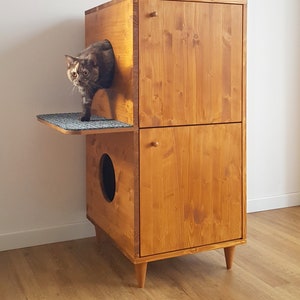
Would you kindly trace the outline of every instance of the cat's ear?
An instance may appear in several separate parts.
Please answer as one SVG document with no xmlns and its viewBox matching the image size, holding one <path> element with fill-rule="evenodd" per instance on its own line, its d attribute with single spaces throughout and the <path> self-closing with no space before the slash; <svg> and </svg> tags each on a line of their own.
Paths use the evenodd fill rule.
<svg viewBox="0 0 300 300">
<path fill-rule="evenodd" d="M 66 61 L 68 68 L 73 64 L 74 64 L 74 63 L 76 60 L 77 59 L 73 57 L 68 55 L 65 55 Z"/>
</svg>

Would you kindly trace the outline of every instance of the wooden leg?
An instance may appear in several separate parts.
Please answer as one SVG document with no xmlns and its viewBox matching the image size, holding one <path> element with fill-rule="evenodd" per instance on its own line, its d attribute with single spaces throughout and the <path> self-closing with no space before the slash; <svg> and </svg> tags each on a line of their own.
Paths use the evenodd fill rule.
<svg viewBox="0 0 300 300">
<path fill-rule="evenodd" d="M 136 264 L 135 265 L 135 269 L 136 277 L 138 284 L 138 285 L 140 288 L 144 288 L 146 276 L 147 268 L 147 262 L 144 263 Z"/>
<path fill-rule="evenodd" d="M 226 264 L 228 270 L 231 269 L 233 261 L 234 252 L 235 250 L 235 246 L 231 247 L 224 248 L 224 252 L 225 256 Z"/>
</svg>

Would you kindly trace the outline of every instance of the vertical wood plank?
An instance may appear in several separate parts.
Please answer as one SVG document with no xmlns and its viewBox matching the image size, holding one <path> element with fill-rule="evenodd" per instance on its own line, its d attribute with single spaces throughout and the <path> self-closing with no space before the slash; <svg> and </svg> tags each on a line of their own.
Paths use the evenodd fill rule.
<svg viewBox="0 0 300 300">
<path fill-rule="evenodd" d="M 99 90 L 96 94 L 93 101 L 92 110 L 94 114 L 118 120 L 130 124 L 134 124 L 134 106 L 137 107 L 137 103 L 133 103 L 138 100 L 134 98 L 134 88 L 133 73 L 133 1 L 129 0 L 115 1 L 100 6 L 96 9 L 86 12 L 85 20 L 86 46 L 99 40 L 109 39 L 112 44 L 114 50 L 116 62 L 115 75 L 111 89 Z"/>
<path fill-rule="evenodd" d="M 145 0 L 140 5 L 140 114 L 140 127 L 231 122 L 240 122 L 242 118 L 242 63 L 243 33 L 243 5 L 218 4 L 194 2 Z M 157 17 L 150 17 L 148 13 L 157 12 Z"/>
<path fill-rule="evenodd" d="M 241 167 L 242 161 L 241 132 L 242 124 L 231 124 L 200 126 L 193 126 L 147 129 L 141 129 L 140 136 L 140 227 L 141 252 L 142 256 L 188 248 L 242 238 L 242 180 Z M 157 141 L 158 145 L 154 146 Z"/>
</svg>

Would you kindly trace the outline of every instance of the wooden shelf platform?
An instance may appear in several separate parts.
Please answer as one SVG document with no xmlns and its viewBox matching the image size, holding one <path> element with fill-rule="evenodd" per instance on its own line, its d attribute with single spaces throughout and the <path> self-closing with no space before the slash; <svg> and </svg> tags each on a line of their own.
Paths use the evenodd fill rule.
<svg viewBox="0 0 300 300">
<path fill-rule="evenodd" d="M 125 123 L 112 119 L 107 119 L 103 117 L 93 115 L 90 121 L 86 122 L 80 121 L 80 117 L 81 113 L 58 113 L 56 114 L 45 114 L 37 115 L 37 119 L 42 123 L 64 134 L 77 135 L 85 135 L 92 134 L 107 133 L 125 131 L 133 131 L 133 125 Z"/>
</svg>

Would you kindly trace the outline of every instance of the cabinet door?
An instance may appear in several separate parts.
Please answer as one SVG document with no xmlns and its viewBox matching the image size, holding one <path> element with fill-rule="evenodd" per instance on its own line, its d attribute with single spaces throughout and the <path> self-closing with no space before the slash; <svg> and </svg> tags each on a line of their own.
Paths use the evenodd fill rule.
<svg viewBox="0 0 300 300">
<path fill-rule="evenodd" d="M 142 256 L 183 249 L 242 238 L 242 147 L 241 140 L 242 124 L 237 124 L 193 126 L 145 129 L 140 130 L 140 247 Z"/>
<path fill-rule="evenodd" d="M 157 0 L 140 1 L 139 26 L 139 114 L 141 127 L 150 127 L 175 125 L 237 122 L 241 120 L 242 111 L 243 37 L 243 5 Z"/>
</svg>

